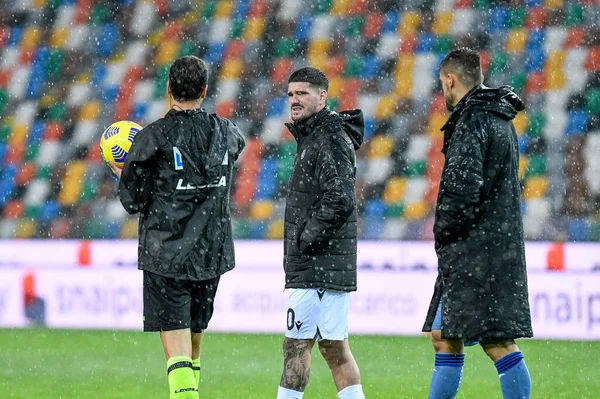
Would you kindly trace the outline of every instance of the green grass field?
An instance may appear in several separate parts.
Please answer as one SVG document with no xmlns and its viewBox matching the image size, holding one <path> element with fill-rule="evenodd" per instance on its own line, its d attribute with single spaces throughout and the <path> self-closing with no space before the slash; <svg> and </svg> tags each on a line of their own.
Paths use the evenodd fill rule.
<svg viewBox="0 0 600 399">
<path fill-rule="evenodd" d="M 89 398 L 99 399 L 134 398 L 168 398 L 165 365 L 158 335 L 137 332 L 85 331 L 31 329 L 27 330 L 0 330 L 0 398 L 49 398 L 56 399 Z M 230 399 L 274 398 L 281 371 L 281 336 L 273 335 L 209 334 L 205 337 L 202 359 L 201 398 Z M 350 341 L 361 370 L 366 398 L 426 398 L 432 368 L 433 352 L 427 338 L 355 336 Z M 576 342 L 528 340 L 520 342 L 532 376 L 534 398 L 600 398 L 600 374 L 597 369 L 600 356 L 600 342 Z M 467 357 L 463 381 L 458 398 L 501 398 L 495 367 L 479 347 L 467 348 Z M 334 386 L 325 363 L 315 349 L 313 367 L 310 383 L 304 397 L 308 399 L 337 398 Z"/>
</svg>

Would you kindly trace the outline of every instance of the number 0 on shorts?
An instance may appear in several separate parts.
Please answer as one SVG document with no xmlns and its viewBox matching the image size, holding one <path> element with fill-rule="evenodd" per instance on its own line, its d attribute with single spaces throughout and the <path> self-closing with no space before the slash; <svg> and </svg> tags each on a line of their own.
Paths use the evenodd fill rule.
<svg viewBox="0 0 600 399">
<path fill-rule="evenodd" d="M 286 337 L 296 339 L 339 340 L 348 339 L 348 318 L 350 293 L 316 288 L 308 289 L 292 289 L 289 293 L 286 329 Z"/>
</svg>

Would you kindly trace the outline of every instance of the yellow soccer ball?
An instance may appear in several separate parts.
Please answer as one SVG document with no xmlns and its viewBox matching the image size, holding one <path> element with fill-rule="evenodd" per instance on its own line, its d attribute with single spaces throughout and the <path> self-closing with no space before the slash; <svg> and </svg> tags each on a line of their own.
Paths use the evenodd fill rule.
<svg viewBox="0 0 600 399">
<path fill-rule="evenodd" d="M 124 163 L 135 136 L 142 128 L 141 126 L 134 122 L 128 121 L 120 121 L 112 124 L 103 132 L 100 142 L 100 149 L 101 155 L 105 162 L 114 162 L 119 168 L 123 168 Z"/>
</svg>

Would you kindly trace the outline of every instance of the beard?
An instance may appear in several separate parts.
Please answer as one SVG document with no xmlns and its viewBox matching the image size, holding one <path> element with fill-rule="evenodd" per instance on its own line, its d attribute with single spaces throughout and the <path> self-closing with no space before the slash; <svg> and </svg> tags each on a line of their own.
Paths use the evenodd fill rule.
<svg viewBox="0 0 600 399">
<path fill-rule="evenodd" d="M 446 107 L 449 112 L 451 112 L 454 110 L 455 106 L 455 99 L 453 94 L 449 93 L 448 94 L 444 96 L 446 104 Z"/>
<path fill-rule="evenodd" d="M 315 105 L 305 105 L 307 106 L 302 106 L 301 115 L 297 117 L 294 117 L 293 112 L 290 108 L 290 116 L 292 120 L 292 121 L 297 122 L 304 120 L 310 117 L 316 113 L 317 113 L 317 106 Z"/>
</svg>

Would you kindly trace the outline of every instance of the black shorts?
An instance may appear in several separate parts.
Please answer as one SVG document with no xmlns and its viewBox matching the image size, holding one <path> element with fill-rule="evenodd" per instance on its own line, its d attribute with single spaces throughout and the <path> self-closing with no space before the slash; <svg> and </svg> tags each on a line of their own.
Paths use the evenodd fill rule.
<svg viewBox="0 0 600 399">
<path fill-rule="evenodd" d="M 169 331 L 188 328 L 193 332 L 198 333 L 207 328 L 213 313 L 215 297 L 219 281 L 219 277 L 210 280 L 200 281 L 181 280 L 161 276 L 143 270 L 143 285 L 144 331 Z"/>
</svg>

